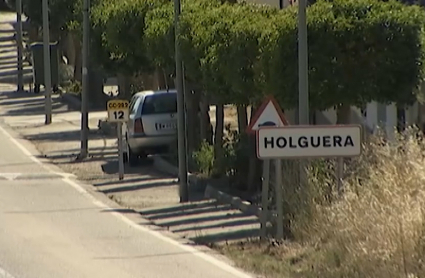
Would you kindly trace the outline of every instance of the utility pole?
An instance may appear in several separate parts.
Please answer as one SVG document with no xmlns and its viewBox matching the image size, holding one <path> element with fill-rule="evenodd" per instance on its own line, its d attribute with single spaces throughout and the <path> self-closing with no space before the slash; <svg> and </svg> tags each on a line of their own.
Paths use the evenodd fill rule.
<svg viewBox="0 0 425 278">
<path fill-rule="evenodd" d="M 299 125 L 309 125 L 309 103 L 308 80 L 308 52 L 307 31 L 306 8 L 306 0 L 298 0 L 298 51 L 299 73 L 299 107 L 298 105 L 299 112 Z"/>
<path fill-rule="evenodd" d="M 186 152 L 186 137 L 185 114 L 185 106 L 183 82 L 183 66 L 178 37 L 178 29 L 179 19 L 181 11 L 181 5 L 180 0 L 174 0 L 174 13 L 175 35 L 175 52 L 176 74 L 177 103 L 178 109 L 178 150 L 179 172 L 179 188 L 180 202 L 189 202 L 188 189 L 187 159 Z"/>
<path fill-rule="evenodd" d="M 44 55 L 43 53 L 44 61 L 44 67 L 45 89 L 45 124 L 52 124 L 52 111 L 51 94 L 52 90 L 51 81 L 51 72 L 50 49 L 50 44 L 49 27 L 48 4 L 48 0 L 43 0 L 42 4 L 43 26 L 43 45 Z"/>
<path fill-rule="evenodd" d="M 18 80 L 17 91 L 21 93 L 24 89 L 23 80 L 23 48 L 22 27 L 22 0 L 18 0 L 16 1 L 17 21 L 17 35 L 16 39 L 17 43 L 17 58 Z"/>
<path fill-rule="evenodd" d="M 308 80 L 308 52 L 307 31 L 306 8 L 306 0 L 298 0 L 298 45 L 299 89 L 298 117 L 298 125 L 309 125 L 309 103 Z M 307 160 L 301 160 L 299 166 L 300 182 L 301 192 L 304 193 L 306 192 L 307 178 L 306 168 L 308 163 Z M 306 201 L 306 195 L 302 194 L 303 201 Z"/>
<path fill-rule="evenodd" d="M 84 0 L 83 13 L 83 33 L 82 66 L 82 91 L 81 114 L 81 149 L 80 153 L 79 158 L 82 159 L 86 158 L 88 154 L 88 135 L 89 131 L 88 124 L 88 93 L 89 86 L 88 71 L 89 63 L 88 59 L 89 53 L 89 34 L 90 24 L 89 20 L 90 6 L 90 0 Z"/>
</svg>

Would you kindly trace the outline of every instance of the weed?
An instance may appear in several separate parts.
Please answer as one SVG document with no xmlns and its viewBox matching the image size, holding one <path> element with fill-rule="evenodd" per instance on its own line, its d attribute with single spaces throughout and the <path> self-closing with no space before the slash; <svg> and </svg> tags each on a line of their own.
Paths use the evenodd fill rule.
<svg viewBox="0 0 425 278">
<path fill-rule="evenodd" d="M 339 198 L 335 189 L 334 164 L 331 160 L 319 160 L 311 161 L 308 171 L 308 183 L 302 187 L 295 183 L 297 179 L 296 171 L 290 170 L 299 167 L 294 162 L 285 165 L 285 207 L 291 214 L 291 227 L 295 240 L 292 244 L 275 247 L 283 250 L 267 251 L 263 244 L 251 244 L 250 249 L 246 245 L 244 252 L 236 247 L 228 247 L 227 253 L 236 259 L 241 258 L 240 265 L 260 273 L 266 273 L 268 277 L 325 277 L 329 278 L 350 277 L 366 278 L 425 277 L 425 221 L 424 217 L 425 197 L 425 145 L 415 129 L 411 129 L 396 137 L 395 142 L 386 142 L 382 136 L 373 137 L 366 143 L 361 156 L 347 161 L 343 196 Z M 287 256 L 288 252 L 297 253 L 295 257 Z M 280 264 L 273 267 L 269 264 Z M 244 255 L 238 255 L 242 251 Z"/>
</svg>

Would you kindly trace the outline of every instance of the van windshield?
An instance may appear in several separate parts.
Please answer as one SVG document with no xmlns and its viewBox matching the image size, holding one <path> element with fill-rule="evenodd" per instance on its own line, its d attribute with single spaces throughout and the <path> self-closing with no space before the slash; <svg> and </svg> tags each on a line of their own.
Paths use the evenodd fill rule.
<svg viewBox="0 0 425 278">
<path fill-rule="evenodd" d="M 165 93 L 167 94 L 150 95 L 145 97 L 144 103 L 142 109 L 142 115 L 157 114 L 173 114 L 177 112 L 177 95 L 173 93 Z"/>
</svg>

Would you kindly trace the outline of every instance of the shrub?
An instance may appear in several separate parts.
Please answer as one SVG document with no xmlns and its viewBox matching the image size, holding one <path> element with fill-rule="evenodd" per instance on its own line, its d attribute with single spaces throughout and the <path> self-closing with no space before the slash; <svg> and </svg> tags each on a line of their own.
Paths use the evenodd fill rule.
<svg viewBox="0 0 425 278">
<path fill-rule="evenodd" d="M 331 108 L 342 103 L 349 105 L 362 105 L 372 100 L 383 102 L 393 101 L 402 104 L 410 103 L 416 100 L 415 92 L 423 74 L 424 49 L 423 38 L 424 12 L 418 6 L 406 6 L 395 1 L 363 0 L 345 0 L 325 1 L 321 0 L 308 8 L 309 88 L 311 108 L 321 110 Z M 262 60 L 265 77 L 264 89 L 267 93 L 275 95 L 288 108 L 297 106 L 298 96 L 297 17 L 296 10 L 291 8 L 281 12 L 274 19 L 274 26 L 262 41 Z"/>
<path fill-rule="evenodd" d="M 397 141 L 392 144 L 384 144 L 381 138 L 376 138 L 365 146 L 363 155 L 354 161 L 356 166 L 346 179 L 345 186 L 345 195 L 341 200 L 328 204 L 317 202 L 314 193 L 310 195 L 310 202 L 313 208 L 313 214 L 307 225 L 304 220 L 300 226 L 295 220 L 293 228 L 296 235 L 300 236 L 307 242 L 315 244 L 320 252 L 319 258 L 314 264 L 314 277 L 386 277 L 423 277 L 425 273 L 425 264 L 423 259 L 425 255 L 425 216 L 424 212 L 425 202 L 425 144 L 415 136 L 416 132 L 410 129 L 409 134 L 399 135 Z M 311 188 L 317 188 L 318 184 L 311 184 Z M 311 173 L 313 177 L 318 175 Z"/>
<path fill-rule="evenodd" d="M 214 161 L 215 163 L 214 154 L 214 147 L 206 142 L 207 141 L 203 141 L 200 146 L 199 150 L 193 153 L 193 158 L 195 162 L 198 167 L 198 171 L 202 174 L 207 176 L 208 177 L 212 175 L 214 170 Z"/>
</svg>

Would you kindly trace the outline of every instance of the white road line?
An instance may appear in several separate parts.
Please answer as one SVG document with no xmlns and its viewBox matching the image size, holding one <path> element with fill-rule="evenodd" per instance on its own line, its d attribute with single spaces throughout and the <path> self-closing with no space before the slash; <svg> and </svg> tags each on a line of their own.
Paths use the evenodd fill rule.
<svg viewBox="0 0 425 278">
<path fill-rule="evenodd" d="M 42 166 L 48 170 L 48 171 L 52 171 L 46 167 L 45 166 L 45 165 L 35 157 L 21 144 L 7 132 L 4 128 L 0 126 L 0 131 L 12 142 L 27 156 L 34 162 Z"/>
<path fill-rule="evenodd" d="M 227 272 L 239 278 L 251 278 L 253 277 L 220 260 L 214 257 L 202 252 L 191 246 L 185 245 L 171 238 L 165 236 L 159 232 L 150 229 L 139 225 L 135 223 L 128 218 L 121 214 L 117 212 L 113 212 L 111 213 L 124 222 L 128 224 L 134 228 L 139 230 L 150 234 L 161 240 L 176 246 L 185 251 L 201 258 L 206 261 Z M 80 193 L 90 200 L 91 200 L 93 204 L 103 209 L 112 209 L 102 202 L 98 200 L 85 189 L 81 185 L 65 176 L 62 180 L 71 186 Z M 42 166 L 51 173 L 55 173 L 45 165 L 39 160 L 30 153 L 23 145 L 10 135 L 4 128 L 0 126 L 0 131 L 9 139 L 26 155 L 33 161 L 38 164 Z M 14 278 L 12 275 L 11 277 L 5 276 L 8 278 Z M 56 173 L 60 174 L 64 175 L 64 173 Z M 0 267 L 0 275 L 2 269 Z"/>
<path fill-rule="evenodd" d="M 65 178 L 68 178 L 75 177 L 75 175 L 67 173 L 61 172 L 56 172 L 46 165 L 34 156 L 31 153 L 31 152 L 26 149 L 19 141 L 14 138 L 0 125 L 0 131 L 16 146 L 29 158 L 35 163 L 39 165 L 46 170 L 49 174 L 59 175 Z"/>
</svg>

